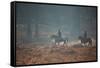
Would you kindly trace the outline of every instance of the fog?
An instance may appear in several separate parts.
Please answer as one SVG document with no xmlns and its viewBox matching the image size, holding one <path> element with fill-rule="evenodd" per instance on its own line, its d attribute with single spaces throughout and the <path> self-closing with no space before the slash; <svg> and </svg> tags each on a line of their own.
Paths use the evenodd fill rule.
<svg viewBox="0 0 100 68">
<path fill-rule="evenodd" d="M 97 11 L 96 7 L 90 7 L 74 6 L 67 6 L 55 5 L 51 5 L 35 4 L 29 4 L 21 3 L 17 3 L 16 6 L 16 23 L 17 37 L 17 41 L 27 40 L 24 42 L 29 41 L 33 41 L 37 42 L 35 41 L 43 42 L 41 41 L 45 42 L 43 41 L 48 42 L 50 42 L 51 36 L 53 35 L 57 35 L 58 30 L 60 30 L 63 38 L 67 38 L 66 37 L 70 40 L 69 41 L 77 40 L 78 38 L 78 36 L 82 36 L 85 30 L 86 31 L 87 31 L 88 36 L 93 38 L 96 39 L 96 33 Z"/>
</svg>

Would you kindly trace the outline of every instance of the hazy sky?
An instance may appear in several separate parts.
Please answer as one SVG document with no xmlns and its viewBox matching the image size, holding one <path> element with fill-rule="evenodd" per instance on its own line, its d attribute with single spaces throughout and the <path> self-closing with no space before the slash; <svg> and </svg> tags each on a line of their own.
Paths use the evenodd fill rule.
<svg viewBox="0 0 100 68">
<path fill-rule="evenodd" d="M 21 3 L 17 3 L 16 6 L 16 19 L 17 23 L 31 23 L 32 25 L 32 29 L 34 34 L 34 24 L 37 23 L 39 24 L 39 31 L 40 35 L 48 36 L 49 35 L 56 34 L 59 29 L 61 30 L 62 34 L 65 37 L 66 36 L 70 38 L 71 39 L 75 39 L 79 36 L 85 31 L 87 31 L 89 36 L 94 37 L 95 37 L 96 33 L 96 11 L 97 13 L 96 7 L 88 7 L 72 6 L 68 6 L 54 5 L 50 5 L 34 4 L 29 4 Z"/>
</svg>

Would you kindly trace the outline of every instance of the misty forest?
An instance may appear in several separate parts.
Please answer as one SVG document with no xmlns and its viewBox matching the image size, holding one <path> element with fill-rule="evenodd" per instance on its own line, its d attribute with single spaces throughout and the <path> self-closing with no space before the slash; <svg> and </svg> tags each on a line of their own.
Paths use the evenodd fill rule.
<svg viewBox="0 0 100 68">
<path fill-rule="evenodd" d="M 96 59 L 96 45 L 97 40 L 96 36 L 97 22 L 97 11 L 96 7 L 92 7 L 86 6 L 88 7 L 82 6 L 69 6 L 55 5 L 37 4 L 31 4 L 17 3 L 16 6 L 16 64 L 19 65 L 39 64 L 58 63 L 72 62 L 89 61 L 95 61 Z"/>
</svg>

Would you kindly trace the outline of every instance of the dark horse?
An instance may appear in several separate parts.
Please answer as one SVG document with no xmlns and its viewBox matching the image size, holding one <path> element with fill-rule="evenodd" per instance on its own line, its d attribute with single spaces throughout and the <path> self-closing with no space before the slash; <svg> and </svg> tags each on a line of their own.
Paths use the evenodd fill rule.
<svg viewBox="0 0 100 68">
<path fill-rule="evenodd" d="M 81 43 L 85 45 L 87 43 L 89 44 L 87 45 L 92 45 L 92 39 L 90 38 L 86 38 L 79 36 L 79 40 L 81 40 Z"/>
<path fill-rule="evenodd" d="M 64 46 L 65 43 L 66 44 L 67 41 L 68 43 L 68 39 L 66 37 L 65 39 L 56 35 L 52 35 L 51 38 L 54 39 L 56 45 L 57 43 L 59 45 L 62 41 Z"/>
</svg>

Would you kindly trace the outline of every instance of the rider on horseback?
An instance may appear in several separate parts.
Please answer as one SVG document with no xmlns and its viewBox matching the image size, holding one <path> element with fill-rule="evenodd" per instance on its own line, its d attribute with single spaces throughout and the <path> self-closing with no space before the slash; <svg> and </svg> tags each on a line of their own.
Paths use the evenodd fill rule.
<svg viewBox="0 0 100 68">
<path fill-rule="evenodd" d="M 59 28 L 58 33 L 58 37 L 61 38 L 62 38 L 62 34 Z"/>
</svg>

